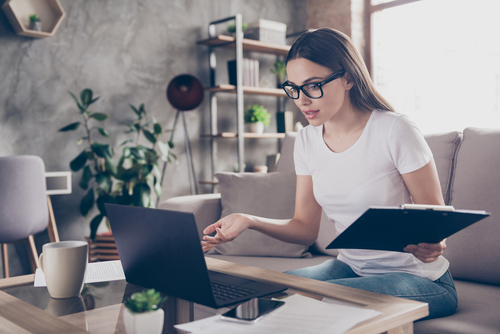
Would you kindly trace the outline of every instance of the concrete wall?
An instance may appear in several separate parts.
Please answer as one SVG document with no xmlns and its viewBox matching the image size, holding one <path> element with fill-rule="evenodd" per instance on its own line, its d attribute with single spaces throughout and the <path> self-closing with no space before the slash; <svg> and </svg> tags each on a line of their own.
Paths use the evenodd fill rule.
<svg viewBox="0 0 500 334">
<path fill-rule="evenodd" d="M 244 23 L 263 18 L 287 23 L 289 33 L 305 30 L 307 17 L 306 2 L 302 0 L 257 0 L 251 1 L 229 0 L 60 0 L 67 15 L 54 37 L 40 39 L 22 37 L 15 34 L 4 14 L 0 11 L 0 156 L 31 154 L 42 156 L 48 171 L 69 170 L 69 163 L 82 149 L 76 142 L 83 132 L 58 133 L 58 128 L 81 119 L 72 99 L 67 92 L 79 93 L 83 88 L 90 87 L 100 97 L 93 110 L 109 113 L 110 117 L 103 123 L 112 135 L 108 142 L 117 147 L 127 137 L 124 122 L 134 120 L 134 113 L 127 105 L 145 103 L 147 109 L 166 128 L 172 127 L 175 111 L 165 98 L 165 90 L 169 81 L 178 74 L 188 73 L 198 77 L 204 85 L 208 85 L 208 48 L 196 45 L 196 41 L 208 38 L 208 22 L 242 12 Z M 82 239 L 88 232 L 88 220 L 80 216 L 78 206 L 84 193 L 77 185 L 80 176 L 78 172 L 73 179 L 73 194 L 52 196 L 59 232 L 63 240 Z M 200 138 L 200 134 L 209 132 L 208 95 L 198 109 L 186 114 L 198 179 L 210 178 L 210 160 L 208 140 Z M 167 167 L 163 198 L 190 194 L 182 130 L 174 138 L 179 164 Z M 264 164 L 266 155 L 276 151 L 276 140 L 252 141 L 247 142 L 248 164 Z M 219 111 L 221 115 L 220 130 L 234 130 L 235 97 L 221 94 Z M 236 160 L 234 140 L 219 144 L 221 170 L 228 170 Z M 272 56 L 247 55 L 261 60 L 261 81 L 263 85 L 274 84 L 274 76 L 268 71 L 276 59 Z M 217 51 L 220 55 L 218 82 L 227 82 L 225 60 L 232 58 L 229 51 Z M 255 102 L 263 104 L 271 111 L 276 111 L 276 98 L 269 97 L 263 98 L 253 97 L 245 100 L 245 105 Z M 17 257 L 12 259 L 11 275 L 29 271 L 19 265 Z M 21 258 L 25 257 L 25 245 L 16 247 Z M 39 247 L 47 236 L 37 236 Z M 200 192 L 210 192 L 209 188 L 200 187 Z"/>
</svg>

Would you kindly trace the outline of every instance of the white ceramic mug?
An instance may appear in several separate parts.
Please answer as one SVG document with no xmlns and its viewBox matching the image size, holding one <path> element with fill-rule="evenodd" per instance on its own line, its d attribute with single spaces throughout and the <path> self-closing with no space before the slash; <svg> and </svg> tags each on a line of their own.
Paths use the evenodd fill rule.
<svg viewBox="0 0 500 334">
<path fill-rule="evenodd" d="M 64 241 L 60 242 L 56 242 L 43 245 L 41 254 L 39 260 L 40 266 L 44 274 L 49 294 L 53 298 L 59 299 L 62 298 L 72 298 L 80 295 L 85 281 L 85 275 L 88 259 L 88 243 L 84 241 Z"/>
</svg>

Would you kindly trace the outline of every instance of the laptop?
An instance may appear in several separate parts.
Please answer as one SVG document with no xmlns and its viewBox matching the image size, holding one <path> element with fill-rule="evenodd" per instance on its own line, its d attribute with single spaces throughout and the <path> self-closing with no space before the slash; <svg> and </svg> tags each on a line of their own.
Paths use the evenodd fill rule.
<svg viewBox="0 0 500 334">
<path fill-rule="evenodd" d="M 219 308 L 228 306 L 254 298 L 283 291 L 288 287 L 261 282 L 226 274 L 210 271 L 207 268 L 193 213 L 109 204 L 105 204 L 106 211 L 127 282 L 147 288 L 153 288 L 166 294 L 210 307 Z"/>
</svg>

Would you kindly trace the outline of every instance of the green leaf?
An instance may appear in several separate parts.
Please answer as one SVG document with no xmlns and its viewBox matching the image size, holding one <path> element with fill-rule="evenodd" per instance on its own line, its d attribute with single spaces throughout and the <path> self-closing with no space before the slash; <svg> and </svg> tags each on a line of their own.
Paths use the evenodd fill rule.
<svg viewBox="0 0 500 334">
<path fill-rule="evenodd" d="M 138 172 L 131 169 L 126 169 L 121 176 L 121 180 L 125 181 L 126 182 L 130 181 L 133 178 L 138 176 Z"/>
<path fill-rule="evenodd" d="M 103 214 L 99 214 L 93 218 L 90 224 L 90 239 L 95 241 L 96 233 L 101 222 L 104 217 L 104 215 Z"/>
<path fill-rule="evenodd" d="M 132 196 L 129 195 L 128 192 L 124 192 L 123 195 L 119 196 L 117 196 L 116 201 L 117 204 L 122 205 L 132 205 Z"/>
<path fill-rule="evenodd" d="M 108 115 L 104 113 L 100 113 L 96 112 L 97 113 L 93 113 L 88 117 L 93 118 L 98 121 L 103 121 L 107 119 L 108 117 Z"/>
<path fill-rule="evenodd" d="M 98 132 L 103 136 L 109 138 L 109 132 L 103 128 L 98 128 Z"/>
<path fill-rule="evenodd" d="M 162 132 L 162 128 L 160 124 L 155 122 L 154 125 L 154 131 L 156 135 L 160 135 Z"/>
<path fill-rule="evenodd" d="M 118 170 L 115 164 L 111 159 L 112 158 L 105 158 L 105 166 L 108 171 L 113 175 L 116 176 L 118 172 Z"/>
<path fill-rule="evenodd" d="M 157 140 L 156 139 L 155 135 L 151 133 L 151 132 L 147 130 L 143 130 L 143 132 L 147 140 L 148 139 L 151 143 L 155 144 Z"/>
<path fill-rule="evenodd" d="M 139 183 L 134 186 L 133 191 L 132 197 L 134 206 L 145 207 L 149 207 L 150 199 L 150 188 L 148 184 L 144 183 Z"/>
<path fill-rule="evenodd" d="M 174 148 L 174 144 L 173 141 L 168 141 L 168 145 L 171 149 Z"/>
<path fill-rule="evenodd" d="M 68 92 L 72 97 L 77 105 L 80 111 L 83 112 L 86 110 L 81 104 L 78 99 L 72 92 L 68 91 Z"/>
<path fill-rule="evenodd" d="M 92 101 L 93 93 L 91 89 L 87 88 L 83 90 L 82 90 L 80 94 L 80 99 L 82 103 L 83 106 L 86 107 L 90 105 Z"/>
<path fill-rule="evenodd" d="M 88 151 L 84 150 L 73 160 L 70 162 L 70 166 L 71 170 L 75 172 L 80 170 L 80 169 L 84 167 L 84 166 L 87 161 L 87 152 Z"/>
<path fill-rule="evenodd" d="M 169 149 L 168 145 L 161 141 L 157 141 L 158 148 L 160 152 L 160 156 L 163 161 L 167 161 L 167 160 L 169 153 Z"/>
<path fill-rule="evenodd" d="M 149 164 L 145 165 L 142 165 L 141 168 L 141 174 L 143 178 L 145 178 L 150 174 L 153 169 L 153 165 Z"/>
<path fill-rule="evenodd" d="M 153 175 L 154 175 L 158 178 L 162 177 L 161 176 L 161 173 L 159 167 L 157 163 L 154 163 L 153 166 L 153 172 L 152 170 Z"/>
<path fill-rule="evenodd" d="M 80 203 L 80 211 L 83 216 L 86 216 L 93 206 L 94 202 L 94 189 L 90 189 L 84 197 Z"/>
<path fill-rule="evenodd" d="M 108 194 L 104 194 L 104 195 L 99 196 L 97 200 L 96 201 L 97 206 L 101 214 L 106 215 L 107 217 L 107 215 L 104 204 L 107 203 L 111 204 L 115 204 L 116 203 L 115 198 Z"/>
<path fill-rule="evenodd" d="M 88 188 L 88 184 L 92 177 L 93 176 L 91 170 L 89 166 L 85 166 L 84 170 L 83 171 L 82 176 L 80 180 L 79 185 L 82 189 L 86 190 Z"/>
<path fill-rule="evenodd" d="M 137 132 L 137 130 L 134 124 L 129 122 L 124 123 L 129 127 L 130 130 L 125 133 L 136 132 Z"/>
<path fill-rule="evenodd" d="M 97 101 L 100 97 L 97 97 L 95 98 L 91 101 L 90 101 L 89 105 L 92 104 Z"/>
<path fill-rule="evenodd" d="M 108 192 L 111 190 L 112 184 L 112 180 L 110 176 L 106 173 L 98 173 L 96 176 L 96 181 L 99 188 L 106 192 Z"/>
<path fill-rule="evenodd" d="M 141 160 L 145 159 L 145 155 L 143 151 L 136 147 L 132 147 L 131 149 L 130 147 L 130 152 L 132 156 L 133 156 L 137 159 Z"/>
<path fill-rule="evenodd" d="M 113 149 L 109 146 L 111 145 L 105 145 L 97 143 L 93 143 L 92 146 L 93 151 L 95 152 L 97 156 L 104 158 L 106 158 L 111 159 L 113 155 Z"/>
<path fill-rule="evenodd" d="M 134 139 L 128 139 L 126 140 L 119 145 L 122 146 L 127 144 L 131 142 L 134 142 Z"/>
<path fill-rule="evenodd" d="M 74 131 L 75 130 L 80 126 L 81 122 L 74 122 L 76 123 L 72 123 L 58 130 L 60 132 Z"/>
<path fill-rule="evenodd" d="M 141 112 L 134 106 L 135 105 L 129 104 L 129 107 L 139 116 L 141 116 Z"/>
<path fill-rule="evenodd" d="M 123 151 L 122 155 L 122 158 L 126 158 L 130 157 L 131 151 L 132 150 L 128 147 L 124 147 L 122 153 Z"/>
<path fill-rule="evenodd" d="M 156 194 L 158 198 L 160 198 L 162 193 L 162 189 L 159 181 L 155 176 L 154 183 L 154 189 Z"/>
<path fill-rule="evenodd" d="M 139 111 L 141 114 L 146 113 L 144 102 L 143 104 L 142 102 L 139 108 Z"/>
</svg>

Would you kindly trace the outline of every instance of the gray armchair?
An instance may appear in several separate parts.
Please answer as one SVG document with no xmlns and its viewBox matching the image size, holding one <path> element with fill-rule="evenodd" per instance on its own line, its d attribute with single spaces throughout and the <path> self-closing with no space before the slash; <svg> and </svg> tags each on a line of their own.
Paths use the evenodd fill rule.
<svg viewBox="0 0 500 334">
<path fill-rule="evenodd" d="M 49 196 L 46 194 L 45 169 L 43 161 L 39 156 L 9 156 L 0 158 L 0 240 L 3 263 L 3 270 L 4 278 L 10 277 L 9 270 L 7 244 L 22 241 L 27 241 L 30 249 L 29 253 L 32 270 L 38 267 L 38 255 L 35 245 L 33 235 L 48 229 L 49 238 L 51 242 L 59 241 L 59 238 Z"/>
</svg>

